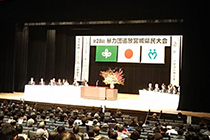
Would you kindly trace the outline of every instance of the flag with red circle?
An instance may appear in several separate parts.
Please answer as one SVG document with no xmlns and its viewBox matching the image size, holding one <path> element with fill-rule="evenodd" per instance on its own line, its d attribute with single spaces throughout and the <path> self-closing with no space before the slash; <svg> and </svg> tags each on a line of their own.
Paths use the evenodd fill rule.
<svg viewBox="0 0 210 140">
<path fill-rule="evenodd" d="M 140 46 L 138 45 L 119 45 L 118 48 L 118 58 L 117 62 L 121 62 L 124 63 L 122 62 L 128 63 L 126 62 L 131 63 L 140 63 Z"/>
</svg>

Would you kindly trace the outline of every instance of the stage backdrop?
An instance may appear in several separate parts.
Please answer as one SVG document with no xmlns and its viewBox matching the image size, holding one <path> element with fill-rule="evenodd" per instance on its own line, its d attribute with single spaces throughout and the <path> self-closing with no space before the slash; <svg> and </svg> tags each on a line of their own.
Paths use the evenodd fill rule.
<svg viewBox="0 0 210 140">
<path fill-rule="evenodd" d="M 127 93 L 138 93 L 139 89 L 147 88 L 148 83 L 156 84 L 157 82 L 160 86 L 164 82 L 166 85 L 171 84 L 179 86 L 180 68 L 180 51 L 182 36 L 76 36 L 75 53 L 75 65 L 74 78 L 79 81 L 85 79 L 89 82 L 90 85 L 95 85 L 96 81 L 99 80 L 99 86 L 105 86 L 102 77 L 99 76 L 100 71 L 103 70 L 103 71 L 111 67 L 112 69 L 117 68 L 121 68 L 124 70 L 125 78 L 125 85 L 123 86 L 116 85 L 120 92 Z M 90 51 L 86 49 L 90 49 Z"/>
</svg>

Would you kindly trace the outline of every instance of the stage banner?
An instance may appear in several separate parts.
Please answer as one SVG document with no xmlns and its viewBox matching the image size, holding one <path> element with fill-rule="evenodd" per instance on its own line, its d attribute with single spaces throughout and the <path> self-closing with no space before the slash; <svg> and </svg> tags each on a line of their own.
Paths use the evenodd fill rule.
<svg viewBox="0 0 210 140">
<path fill-rule="evenodd" d="M 140 63 L 140 45 L 118 45 L 118 58 L 117 62 L 134 63 Z"/>
<path fill-rule="evenodd" d="M 89 63 L 90 49 L 90 36 L 84 36 L 83 39 L 83 54 L 82 69 L 82 80 L 86 79 L 84 80 L 88 81 L 89 77 Z"/>
<path fill-rule="evenodd" d="M 170 36 L 160 36 L 156 35 L 140 36 L 131 35 L 125 36 L 121 35 L 123 36 L 91 36 L 91 46 L 108 46 L 115 45 L 117 46 L 122 44 L 127 45 L 133 45 L 137 44 L 141 46 L 144 45 L 149 45 L 166 46 L 170 46 Z"/>
<path fill-rule="evenodd" d="M 144 45 L 142 46 L 141 57 L 141 63 L 145 63 L 160 64 L 164 64 L 165 62 L 165 46 L 160 46 L 148 45 Z"/>
<path fill-rule="evenodd" d="M 95 61 L 98 62 L 116 62 L 117 60 L 117 46 L 96 46 L 96 54 Z"/>
<path fill-rule="evenodd" d="M 172 40 L 171 53 L 171 75 L 170 82 L 172 85 L 176 85 L 178 88 L 179 84 L 179 78 L 180 62 L 180 46 L 181 44 L 182 36 L 172 36 Z"/>
<path fill-rule="evenodd" d="M 81 73 L 82 59 L 82 47 L 83 37 L 81 36 L 76 36 L 76 40 L 75 43 L 76 41 L 75 50 L 75 66 L 74 75 L 74 79 L 76 79 L 78 81 L 82 80 L 81 77 Z"/>
</svg>

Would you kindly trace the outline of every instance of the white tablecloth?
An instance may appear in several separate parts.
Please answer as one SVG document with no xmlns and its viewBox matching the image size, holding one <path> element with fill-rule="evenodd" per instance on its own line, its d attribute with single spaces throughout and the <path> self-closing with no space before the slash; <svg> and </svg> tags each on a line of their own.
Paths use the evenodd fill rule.
<svg viewBox="0 0 210 140">
<path fill-rule="evenodd" d="M 177 94 L 162 93 L 158 92 L 142 90 L 139 90 L 139 96 L 140 94 L 139 98 L 141 99 L 139 99 L 142 104 L 146 104 L 150 109 L 161 108 L 170 109 L 168 110 L 173 109 L 177 109 L 179 101 L 179 95 Z"/>
<path fill-rule="evenodd" d="M 25 85 L 24 94 L 24 99 L 28 101 L 33 101 L 46 102 L 46 101 L 54 103 L 66 102 L 80 98 L 80 86 L 71 86 L 73 85 L 65 86 L 58 86 L 40 85 Z"/>
</svg>

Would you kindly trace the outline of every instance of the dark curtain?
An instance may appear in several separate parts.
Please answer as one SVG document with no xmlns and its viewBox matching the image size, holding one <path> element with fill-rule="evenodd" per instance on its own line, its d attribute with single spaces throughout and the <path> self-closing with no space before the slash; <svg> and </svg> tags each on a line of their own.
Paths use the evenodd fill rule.
<svg viewBox="0 0 210 140">
<path fill-rule="evenodd" d="M 16 29 L 16 56 L 15 63 L 16 61 L 15 68 L 16 68 L 15 73 L 15 91 L 24 91 L 24 85 L 29 81 L 30 77 L 34 78 L 36 83 L 39 83 L 40 78 L 44 78 L 47 85 L 49 80 L 53 78 L 59 79 L 67 79 L 70 83 L 73 82 L 74 70 L 74 56 L 75 58 L 74 51 L 75 51 L 74 46 L 74 36 L 69 33 L 66 33 L 65 30 L 57 30 L 49 28 L 43 27 L 29 27 L 31 28 L 26 27 L 22 28 L 20 27 Z"/>
<path fill-rule="evenodd" d="M 14 54 L 15 30 L 15 25 L 14 23 L 5 21 L 6 22 L 1 21 L 0 24 L 0 92 L 13 92 L 14 88 Z"/>
<path fill-rule="evenodd" d="M 24 90 L 24 86 L 22 85 L 25 85 L 27 80 L 29 79 L 27 79 L 28 57 L 28 44 L 29 42 L 28 38 L 29 34 L 29 28 L 27 27 L 16 27 L 15 42 L 15 78 L 14 83 L 15 81 L 14 87 L 15 91 L 22 91 Z"/>
<path fill-rule="evenodd" d="M 207 5 L 202 5 L 195 2 L 188 4 L 188 9 L 185 14 L 184 31 L 183 54 L 183 66 L 181 78 L 181 90 L 182 94 L 180 96 L 180 100 L 178 110 L 185 110 L 203 112 L 210 112 L 209 102 L 209 98 L 210 70 L 209 48 L 209 33 L 207 29 L 209 28 L 209 24 L 206 20 L 205 14 L 209 9 Z M 198 7 L 194 9 L 193 6 Z"/>
<path fill-rule="evenodd" d="M 170 76 L 171 56 L 171 51 L 170 47 L 165 47 L 165 64 L 148 64 L 128 63 L 111 63 L 99 62 L 95 62 L 95 46 L 92 46 L 90 50 L 90 61 L 89 80 L 90 80 L 88 84 L 95 85 L 96 81 L 99 80 L 99 85 L 104 86 L 103 79 L 99 74 L 101 70 L 105 71 L 109 67 L 113 69 L 116 68 L 122 68 L 124 72 L 125 76 L 125 84 L 124 86 L 120 85 L 116 85 L 117 89 L 118 87 L 119 92 L 128 93 L 139 93 L 139 89 L 147 88 L 150 81 L 153 85 L 157 83 L 160 85 L 164 82 L 167 86 L 170 82 Z"/>
</svg>

